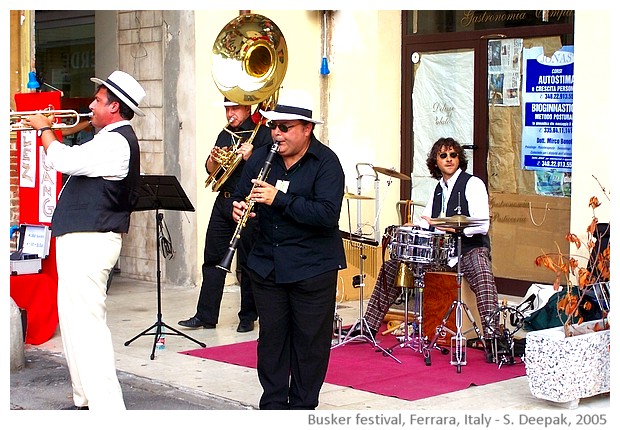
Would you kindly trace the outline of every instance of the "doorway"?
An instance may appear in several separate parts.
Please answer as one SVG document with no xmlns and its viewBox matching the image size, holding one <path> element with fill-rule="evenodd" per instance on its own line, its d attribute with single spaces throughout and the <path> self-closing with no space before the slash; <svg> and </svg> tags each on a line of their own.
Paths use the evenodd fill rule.
<svg viewBox="0 0 620 430">
<path fill-rule="evenodd" d="M 523 52 L 539 46 L 547 55 L 573 43 L 573 11 L 546 11 L 546 21 L 542 11 L 403 11 L 401 171 L 412 173 L 412 184 L 401 184 L 401 198 L 425 202 L 435 183 L 426 171 L 424 160 L 431 145 L 438 137 L 453 137 L 464 145 L 470 162 L 468 170 L 486 183 L 489 192 L 491 219 L 490 234 L 493 268 L 499 293 L 522 296 L 532 283 L 552 283 L 553 273 L 535 266 L 534 259 L 545 250 L 566 246 L 564 236 L 569 231 L 570 213 L 570 175 L 551 170 L 530 170 L 522 165 L 523 109 L 524 104 L 521 84 L 523 76 Z M 542 191 L 540 184 L 555 183 L 552 193 Z"/>
</svg>

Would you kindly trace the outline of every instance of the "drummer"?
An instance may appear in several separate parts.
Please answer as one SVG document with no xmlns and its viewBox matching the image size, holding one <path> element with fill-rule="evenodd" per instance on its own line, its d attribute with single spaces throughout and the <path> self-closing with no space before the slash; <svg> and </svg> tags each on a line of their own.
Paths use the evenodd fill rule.
<svg viewBox="0 0 620 430">
<path fill-rule="evenodd" d="M 421 228 L 456 234 L 454 228 L 431 227 L 432 219 L 448 217 L 457 215 L 484 220 L 463 229 L 461 240 L 461 270 L 476 297 L 477 307 L 484 326 L 483 330 L 486 343 L 487 362 L 493 363 L 493 356 L 490 342 L 498 322 L 498 316 L 489 324 L 498 305 L 498 296 L 491 265 L 490 242 L 488 235 L 489 223 L 489 210 L 488 195 L 485 184 L 481 179 L 466 172 L 468 161 L 463 149 L 459 143 L 451 138 L 441 138 L 435 142 L 428 155 L 426 163 L 432 177 L 439 181 L 416 225 Z M 374 337 L 390 307 L 401 294 L 402 289 L 394 286 L 399 261 L 392 259 L 385 262 L 380 271 L 366 310 L 365 317 Z M 432 263 L 428 269 L 433 271 L 444 270 L 456 271 L 457 256 L 448 261 L 448 267 L 438 267 Z M 359 327 L 353 327 L 350 335 L 355 336 L 359 331 Z"/>
</svg>

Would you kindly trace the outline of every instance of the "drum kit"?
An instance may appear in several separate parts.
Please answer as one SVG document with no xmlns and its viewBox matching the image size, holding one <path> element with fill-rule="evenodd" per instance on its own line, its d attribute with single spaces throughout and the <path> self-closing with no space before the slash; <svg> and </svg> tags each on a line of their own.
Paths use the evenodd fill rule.
<svg viewBox="0 0 620 430">
<path fill-rule="evenodd" d="M 436 345 L 440 336 L 445 337 L 447 332 L 451 334 L 451 365 L 455 365 L 459 374 L 462 366 L 466 364 L 466 334 L 473 329 L 479 338 L 483 337 L 469 309 L 462 299 L 461 290 L 462 285 L 461 258 L 461 236 L 465 228 L 480 225 L 489 220 L 464 216 L 459 214 L 449 217 L 431 219 L 429 223 L 439 231 L 424 230 L 414 226 L 389 226 L 384 233 L 384 243 L 389 240 L 388 246 L 390 258 L 399 262 L 395 285 L 403 289 L 405 318 L 403 336 L 399 338 L 399 343 L 390 348 L 385 349 L 378 345 L 363 315 L 363 282 L 364 240 L 359 240 L 360 258 L 360 274 L 355 276 L 353 281 L 354 287 L 360 288 L 360 302 L 359 317 L 352 327 L 359 327 L 359 335 L 353 336 L 347 335 L 331 348 L 340 346 L 356 340 L 362 340 L 372 344 L 380 352 L 401 363 L 392 353 L 394 347 L 407 347 L 422 354 L 427 365 L 431 364 L 430 351 L 437 348 L 447 355 L 448 351 Z M 449 308 L 430 342 L 422 333 L 423 320 L 422 307 L 424 284 L 424 275 L 429 267 L 445 266 L 452 257 L 457 257 L 457 297 Z M 379 173 L 402 180 L 412 180 L 409 176 L 390 168 L 372 166 L 375 173 Z M 409 305 L 410 289 L 413 290 L 414 308 L 411 335 L 409 325 Z M 371 200 L 375 198 L 346 192 L 344 196 L 345 200 Z M 456 331 L 452 330 L 446 325 L 453 312 L 455 313 Z M 463 331 L 463 312 L 473 325 L 470 329 Z M 445 232 L 441 229 L 451 229 L 455 234 Z M 350 234 L 353 241 L 359 236 Z"/>
<path fill-rule="evenodd" d="M 423 355 L 426 365 L 431 365 L 430 350 L 437 349 L 451 356 L 450 364 L 456 366 L 457 373 L 461 373 L 461 367 L 466 364 L 466 334 L 474 329 L 479 339 L 484 339 L 471 312 L 462 299 L 461 291 L 462 285 L 461 258 L 461 236 L 465 228 L 482 224 L 487 220 L 458 215 L 445 218 L 436 218 L 429 220 L 432 227 L 454 229 L 455 235 L 437 231 L 429 231 L 410 226 L 391 226 L 386 229 L 386 235 L 389 239 L 390 258 L 399 262 L 395 283 L 396 287 L 403 288 L 405 321 L 403 335 L 399 343 L 386 351 L 390 354 L 395 346 L 408 347 Z M 430 265 L 446 265 L 451 257 L 457 257 L 457 297 L 446 313 L 440 325 L 436 328 L 434 337 L 430 342 L 422 334 L 423 319 L 422 306 L 424 286 L 424 273 Z M 409 303 L 409 288 L 413 288 L 414 310 L 414 319 L 410 336 L 408 301 Z M 450 352 L 436 345 L 440 336 L 445 337 L 447 332 L 452 334 Z M 455 313 L 456 331 L 447 328 L 447 323 L 453 311 Z M 472 326 L 463 332 L 463 316 L 464 312 Z"/>
</svg>

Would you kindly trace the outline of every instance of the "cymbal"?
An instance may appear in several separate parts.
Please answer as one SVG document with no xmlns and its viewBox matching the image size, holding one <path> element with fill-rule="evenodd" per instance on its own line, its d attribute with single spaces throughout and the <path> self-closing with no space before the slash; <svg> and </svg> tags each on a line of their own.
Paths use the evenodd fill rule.
<svg viewBox="0 0 620 430">
<path fill-rule="evenodd" d="M 373 166 L 373 170 L 379 173 L 382 173 L 389 176 L 404 180 L 411 180 L 410 176 L 404 174 L 397 171 L 393 168 L 385 168 Z"/>
<path fill-rule="evenodd" d="M 434 218 L 430 219 L 429 223 L 434 226 L 445 227 L 457 228 L 461 227 L 478 226 L 489 220 L 487 219 L 475 218 L 462 215 L 454 215 L 450 217 L 438 218 Z"/>
<path fill-rule="evenodd" d="M 344 195 L 344 198 L 347 199 L 367 200 L 373 200 L 374 198 L 372 197 L 361 195 L 354 194 L 346 192 Z"/>
</svg>

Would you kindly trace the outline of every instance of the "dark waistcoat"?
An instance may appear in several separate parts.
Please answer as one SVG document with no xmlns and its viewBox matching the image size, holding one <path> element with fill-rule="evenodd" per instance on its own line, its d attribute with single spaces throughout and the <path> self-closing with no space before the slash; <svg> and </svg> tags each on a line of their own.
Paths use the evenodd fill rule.
<svg viewBox="0 0 620 430">
<path fill-rule="evenodd" d="M 130 157 L 128 175 L 123 179 L 118 181 L 114 180 L 107 180 L 101 177 L 71 176 L 65 185 L 59 199 L 52 218 L 52 233 L 54 237 L 73 232 L 110 232 L 124 233 L 128 231 L 131 212 L 138 200 L 140 177 L 140 157 L 138 140 L 131 126 L 125 125 L 111 131 L 120 133 L 128 142 L 130 149 Z"/>
<path fill-rule="evenodd" d="M 446 206 L 446 212 L 445 217 L 449 217 L 460 214 L 466 216 L 470 216 L 468 204 L 465 194 L 466 184 L 472 176 L 463 170 L 456 181 Z M 482 247 L 490 248 L 490 242 L 487 234 L 475 234 L 471 238 L 461 234 L 461 254 L 463 255 L 473 248 Z M 437 218 L 440 214 L 442 206 L 442 185 L 439 181 L 434 192 L 432 212 L 432 218 Z M 456 243 L 457 238 L 454 234 Z"/>
</svg>

